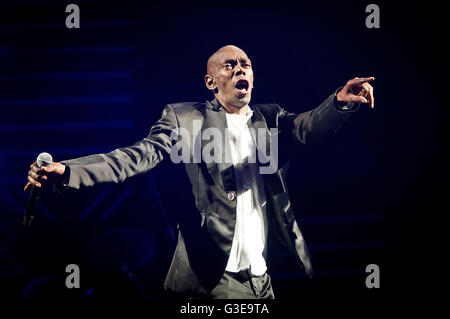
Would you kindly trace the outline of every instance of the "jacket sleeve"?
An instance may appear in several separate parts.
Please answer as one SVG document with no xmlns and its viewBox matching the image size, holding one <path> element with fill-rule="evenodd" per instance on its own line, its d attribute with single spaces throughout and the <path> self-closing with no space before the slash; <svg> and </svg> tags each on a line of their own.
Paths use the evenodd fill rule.
<svg viewBox="0 0 450 319">
<path fill-rule="evenodd" d="M 277 121 L 278 119 L 278 127 L 282 130 L 289 130 L 291 133 L 294 140 L 303 144 L 315 142 L 328 135 L 335 133 L 344 123 L 350 116 L 352 112 L 357 111 L 358 107 L 350 108 L 339 106 L 336 99 L 336 93 L 333 93 L 321 104 L 317 107 L 309 111 L 299 114 L 291 113 L 279 107 Z"/>
<path fill-rule="evenodd" d="M 57 185 L 56 190 L 60 189 L 60 186 L 78 189 L 82 187 L 92 186 L 96 184 L 110 182 L 119 183 L 130 177 L 147 172 L 163 160 L 164 157 L 170 153 L 172 147 L 171 132 L 177 129 L 177 121 L 175 113 L 171 106 L 167 105 L 164 109 L 161 117 L 152 127 L 148 136 L 130 146 L 116 149 L 108 153 L 98 154 L 62 161 L 62 163 L 69 167 L 69 176 L 61 185 Z"/>
</svg>

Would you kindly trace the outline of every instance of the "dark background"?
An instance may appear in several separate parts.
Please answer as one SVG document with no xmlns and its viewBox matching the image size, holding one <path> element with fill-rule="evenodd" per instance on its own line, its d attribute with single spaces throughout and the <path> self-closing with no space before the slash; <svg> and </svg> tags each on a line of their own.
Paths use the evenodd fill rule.
<svg viewBox="0 0 450 319">
<path fill-rule="evenodd" d="M 28 195 L 23 192 L 29 166 L 42 151 L 51 152 L 55 161 L 108 151 L 131 144 L 147 135 L 152 124 L 158 119 L 165 104 L 183 101 L 204 101 L 213 97 L 203 84 L 206 59 L 221 46 L 231 43 L 241 47 L 252 60 L 256 77 L 252 103 L 274 102 L 293 112 L 303 112 L 318 105 L 340 86 L 353 77 L 375 76 L 375 110 L 363 105 L 337 134 L 316 145 L 299 146 L 293 157 L 289 179 L 290 196 L 300 225 L 309 244 L 316 273 L 315 280 L 307 280 L 286 262 L 271 272 L 276 296 L 280 299 L 306 297 L 321 300 L 344 299 L 350 308 L 356 300 L 371 301 L 405 297 L 414 298 L 429 294 L 428 284 L 434 281 L 432 274 L 439 273 L 433 248 L 441 241 L 437 228 L 445 211 L 437 205 L 447 194 L 447 151 L 446 128 L 448 100 L 448 75 L 442 58 L 446 57 L 444 29 L 446 23 L 439 3 L 425 2 L 420 4 L 380 2 L 381 29 L 367 29 L 365 8 L 370 2 L 296 2 L 238 3 L 153 2 L 147 5 L 137 1 L 76 1 L 81 10 L 81 29 L 66 29 L 65 1 L 2 1 L 0 26 L 0 169 L 0 277 L 2 294 L 17 300 L 62 298 L 69 300 L 123 298 L 128 299 L 165 298 L 162 285 L 175 246 L 173 222 L 170 211 L 184 209 L 176 204 L 185 195 L 178 192 L 178 171 L 169 163 L 118 185 L 100 185 L 93 188 L 56 194 L 48 188 L 43 195 L 33 227 L 26 232 L 19 227 Z M 81 267 L 81 288 L 69 290 L 64 287 L 65 266 L 73 263 Z M 381 267 L 381 288 L 369 290 L 365 285 L 365 266 L 373 263 Z"/>
</svg>

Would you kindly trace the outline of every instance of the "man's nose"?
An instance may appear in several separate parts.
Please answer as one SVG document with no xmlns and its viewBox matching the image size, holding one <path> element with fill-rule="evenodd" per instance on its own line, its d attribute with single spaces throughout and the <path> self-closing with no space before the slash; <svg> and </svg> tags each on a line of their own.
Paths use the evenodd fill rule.
<svg viewBox="0 0 450 319">
<path fill-rule="evenodd" d="M 245 70 L 238 64 L 236 67 L 235 76 L 237 76 L 244 75 L 245 77 Z"/>
</svg>

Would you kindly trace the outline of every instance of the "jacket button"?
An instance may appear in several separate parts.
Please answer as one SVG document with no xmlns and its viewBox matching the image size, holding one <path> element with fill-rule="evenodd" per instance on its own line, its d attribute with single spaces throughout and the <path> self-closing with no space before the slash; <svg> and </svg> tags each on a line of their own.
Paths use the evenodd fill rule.
<svg viewBox="0 0 450 319">
<path fill-rule="evenodd" d="M 229 192 L 227 195 L 228 199 L 230 200 L 234 200 L 235 196 L 234 192 Z"/>
</svg>

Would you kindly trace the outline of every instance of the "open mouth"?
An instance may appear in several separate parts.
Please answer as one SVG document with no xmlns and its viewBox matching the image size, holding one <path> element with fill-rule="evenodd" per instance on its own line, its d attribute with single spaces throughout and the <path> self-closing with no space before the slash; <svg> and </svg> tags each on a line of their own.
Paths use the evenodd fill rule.
<svg viewBox="0 0 450 319">
<path fill-rule="evenodd" d="M 238 81 L 237 82 L 235 86 L 236 89 L 243 93 L 247 93 L 249 88 L 249 82 L 246 80 L 242 79 Z"/>
</svg>

